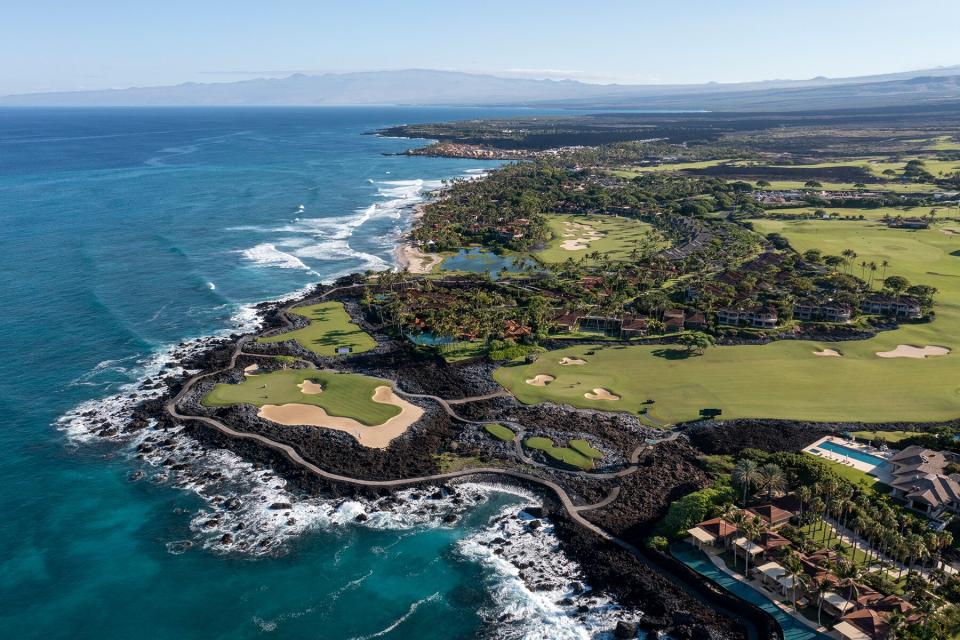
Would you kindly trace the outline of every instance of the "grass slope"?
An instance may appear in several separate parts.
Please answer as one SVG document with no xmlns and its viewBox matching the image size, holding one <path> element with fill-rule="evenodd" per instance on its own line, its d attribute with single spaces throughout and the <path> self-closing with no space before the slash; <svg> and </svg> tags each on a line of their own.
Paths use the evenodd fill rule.
<svg viewBox="0 0 960 640">
<path fill-rule="evenodd" d="M 291 313 L 307 318 L 311 321 L 307 327 L 274 336 L 258 338 L 258 342 L 273 343 L 294 339 L 305 348 L 319 355 L 335 355 L 337 347 L 350 347 L 353 353 L 364 352 L 373 349 L 376 345 L 375 341 L 352 322 L 341 302 L 325 302 L 318 304 L 292 308 Z"/>
<path fill-rule="evenodd" d="M 484 428 L 487 433 L 496 438 L 503 441 L 510 442 L 516 438 L 516 434 L 512 430 L 505 426 L 498 423 L 489 423 L 484 425 Z"/>
<path fill-rule="evenodd" d="M 366 425 L 380 425 L 401 412 L 397 406 L 372 401 L 372 397 L 376 388 L 380 386 L 390 386 L 389 381 L 360 375 L 308 369 L 287 369 L 249 377 L 240 384 L 217 384 L 203 399 L 203 405 L 212 407 L 242 404 L 251 404 L 259 407 L 267 404 L 280 405 L 292 403 L 310 404 L 322 407 L 329 415 L 352 418 Z M 323 385 L 323 391 L 318 394 L 304 394 L 297 386 L 306 379 Z"/>
<path fill-rule="evenodd" d="M 570 258 L 577 260 L 595 251 L 605 255 L 614 260 L 628 259 L 632 250 L 637 248 L 638 244 L 652 229 L 651 225 L 639 220 L 606 215 L 602 216 L 584 215 L 550 215 L 549 224 L 553 236 L 546 248 L 533 254 L 540 260 L 547 263 L 558 263 Z M 605 236 L 590 242 L 588 249 L 570 250 L 561 248 L 562 242 L 584 237 L 575 227 L 571 227 L 566 223 L 579 223 L 590 227 Z M 572 232 L 573 237 L 563 237 Z"/>
<path fill-rule="evenodd" d="M 921 432 L 905 431 L 855 431 L 850 434 L 858 439 L 871 441 L 878 440 L 893 443 L 899 442 L 908 438 L 922 434 Z"/>
<path fill-rule="evenodd" d="M 557 447 L 550 438 L 537 436 L 528 438 L 523 444 L 528 448 L 542 450 L 547 455 L 555 460 L 586 470 L 592 469 L 594 465 L 594 458 L 601 458 L 603 454 L 589 446 L 586 441 L 580 440 L 571 441 L 569 447 Z M 584 446 L 596 455 L 590 455 L 581 450 Z M 573 443 L 577 443 L 576 448 Z"/>
<path fill-rule="evenodd" d="M 679 348 L 668 345 L 581 345 L 550 352 L 533 364 L 500 367 L 493 376 L 524 403 L 557 402 L 587 408 L 638 412 L 648 397 L 656 402 L 652 409 L 660 419 L 670 422 L 694 419 L 701 408 L 721 408 L 724 418 L 761 417 L 794 419 L 883 422 L 948 420 L 960 414 L 960 236 L 950 236 L 939 230 L 903 231 L 868 222 L 755 220 L 755 228 L 762 233 L 774 231 L 784 234 L 800 252 L 813 247 L 835 255 L 849 247 L 858 253 L 857 262 L 890 260 L 889 274 L 902 274 L 914 282 L 938 287 L 935 322 L 906 325 L 895 331 L 882 332 L 870 340 L 836 344 L 787 340 L 764 345 L 719 346 L 708 349 L 704 355 L 687 357 Z M 926 359 L 880 359 L 875 352 L 895 349 L 898 344 L 948 346 L 954 354 Z M 619 402 L 587 401 L 583 393 L 602 386 L 623 397 Z M 524 381 L 538 374 L 554 375 L 556 381 L 545 387 L 528 386 Z M 563 356 L 585 358 L 589 363 L 578 367 L 561 366 L 558 362 Z M 838 349 L 844 358 L 815 357 L 812 352 L 827 347 Z"/>
</svg>

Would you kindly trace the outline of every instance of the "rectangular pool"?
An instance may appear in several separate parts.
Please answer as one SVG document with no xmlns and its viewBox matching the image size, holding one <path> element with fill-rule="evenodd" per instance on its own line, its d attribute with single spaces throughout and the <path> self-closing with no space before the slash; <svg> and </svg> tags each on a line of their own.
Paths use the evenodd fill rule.
<svg viewBox="0 0 960 640">
<path fill-rule="evenodd" d="M 887 460 L 852 448 L 837 444 L 830 440 L 826 440 L 820 443 L 817 447 L 837 454 L 845 456 L 875 467 L 882 467 L 888 464 Z"/>
</svg>

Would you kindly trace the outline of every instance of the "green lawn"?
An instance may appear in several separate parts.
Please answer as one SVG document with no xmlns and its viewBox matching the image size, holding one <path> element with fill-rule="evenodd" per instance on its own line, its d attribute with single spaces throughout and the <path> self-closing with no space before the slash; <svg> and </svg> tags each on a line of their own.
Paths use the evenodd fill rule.
<svg viewBox="0 0 960 640">
<path fill-rule="evenodd" d="M 570 258 L 577 260 L 595 251 L 605 255 L 614 260 L 621 260 L 629 258 L 630 254 L 649 233 L 652 228 L 650 224 L 635 219 L 605 215 L 549 215 L 548 220 L 553 236 L 546 248 L 533 254 L 536 258 L 546 263 L 558 263 Z M 573 226 L 573 224 L 584 224 L 603 236 L 589 242 L 586 248 L 573 250 L 561 247 L 564 242 L 587 237 L 586 231 Z"/>
<path fill-rule="evenodd" d="M 398 406 L 373 401 L 372 397 L 376 388 L 380 386 L 392 386 L 389 381 L 360 375 L 308 369 L 285 369 L 266 374 L 250 376 L 240 384 L 217 384 L 203 399 L 203 404 L 210 407 L 243 404 L 262 406 L 267 404 L 280 405 L 292 403 L 310 404 L 322 407 L 329 415 L 352 418 L 366 425 L 379 425 L 401 412 Z M 322 384 L 323 392 L 315 394 L 304 394 L 298 386 L 304 379 Z"/>
<path fill-rule="evenodd" d="M 375 341 L 352 322 L 341 302 L 325 302 L 318 304 L 292 308 L 291 313 L 307 318 L 311 321 L 307 327 L 274 336 L 258 338 L 258 342 L 273 343 L 294 339 L 305 348 L 317 354 L 326 356 L 335 355 L 337 347 L 350 347 L 353 353 L 365 352 L 376 347 Z"/>
<path fill-rule="evenodd" d="M 834 255 L 849 247 L 858 253 L 857 262 L 889 260 L 888 275 L 897 274 L 938 288 L 935 322 L 906 325 L 895 331 L 882 332 L 870 340 L 837 344 L 788 340 L 767 344 L 710 347 L 703 356 L 687 356 L 680 348 L 667 345 L 577 345 L 542 355 L 535 364 L 500 367 L 493 376 L 525 404 L 549 401 L 586 408 L 638 412 L 647 398 L 655 400 L 651 409 L 662 421 L 675 422 L 697 418 L 700 408 L 720 408 L 723 418 L 767 417 L 771 418 L 852 421 L 938 421 L 960 417 L 960 353 L 924 359 L 878 358 L 875 352 L 891 350 L 900 344 L 945 346 L 956 352 L 960 347 L 960 236 L 950 236 L 937 229 L 917 231 L 894 230 L 875 223 L 836 221 L 792 221 L 756 220 L 753 225 L 761 233 L 776 231 L 786 236 L 800 252 L 813 247 Z M 583 396 L 595 387 L 603 387 L 622 397 L 620 401 L 590 401 Z M 555 381 L 543 388 L 524 383 L 539 373 L 555 376 Z M 823 348 L 837 348 L 845 357 L 827 358 L 812 355 Z M 564 356 L 587 359 L 587 365 L 561 366 L 558 361 Z M 594 356 L 583 355 L 593 349 Z"/>
<path fill-rule="evenodd" d="M 505 426 L 498 423 L 489 423 L 484 425 L 484 428 L 487 433 L 496 438 L 503 441 L 510 442 L 516 438 L 516 434 L 512 430 Z"/>
<path fill-rule="evenodd" d="M 850 434 L 858 439 L 870 441 L 878 440 L 882 440 L 886 442 L 895 443 L 914 436 L 923 434 L 919 432 L 907 431 L 857 431 Z"/>
<path fill-rule="evenodd" d="M 599 459 L 603 457 L 603 453 L 590 445 L 586 440 L 579 439 L 569 440 L 568 446 L 583 455 L 593 459 Z"/>
<path fill-rule="evenodd" d="M 846 465 L 804 452 L 808 455 L 817 459 L 830 469 L 833 473 L 845 479 L 854 484 L 859 485 L 870 486 L 876 483 L 876 478 L 864 472 Z"/>
<path fill-rule="evenodd" d="M 612 171 L 613 174 L 625 178 L 631 178 L 643 173 L 666 171 L 678 171 L 686 169 L 698 169 L 707 168 L 731 162 L 731 159 L 718 159 L 716 160 L 711 160 L 662 164 L 658 165 L 629 167 Z"/>
<path fill-rule="evenodd" d="M 586 470 L 593 469 L 595 459 L 602 457 L 602 453 L 593 449 L 584 440 L 570 441 L 570 447 L 557 447 L 549 437 L 530 437 L 522 443 L 528 448 L 541 450 L 555 460 Z M 587 454 L 581 445 L 586 445 L 596 455 Z M 573 448 L 575 442 L 579 443 L 577 448 Z"/>
<path fill-rule="evenodd" d="M 866 189 L 870 191 L 888 191 L 896 193 L 924 193 L 937 191 L 938 187 L 931 184 L 886 182 L 884 183 L 872 183 L 866 184 Z M 770 186 L 763 189 L 768 190 L 782 190 L 805 189 L 805 181 L 787 180 L 768 180 Z M 850 191 L 855 190 L 854 183 L 847 183 L 819 181 L 822 186 L 813 190 L 817 191 Z M 728 182 L 749 182 L 746 180 L 728 180 Z"/>
</svg>

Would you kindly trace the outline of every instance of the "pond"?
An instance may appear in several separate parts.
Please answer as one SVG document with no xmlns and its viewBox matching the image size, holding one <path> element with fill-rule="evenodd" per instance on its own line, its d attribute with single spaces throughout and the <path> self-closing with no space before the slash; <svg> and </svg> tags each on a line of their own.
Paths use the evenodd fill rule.
<svg viewBox="0 0 960 640">
<path fill-rule="evenodd" d="M 418 346 L 441 346 L 450 344 L 454 342 L 454 338 L 447 336 L 436 336 L 429 332 L 423 332 L 425 333 L 413 334 L 407 334 L 407 338 L 414 344 Z"/>
<path fill-rule="evenodd" d="M 500 255 L 478 248 L 462 249 L 455 255 L 445 259 L 441 265 L 442 270 L 478 273 L 486 273 L 496 280 L 502 269 L 506 269 L 509 273 L 521 273 L 528 267 L 538 272 L 543 270 L 538 263 L 532 259 L 514 256 Z"/>
</svg>

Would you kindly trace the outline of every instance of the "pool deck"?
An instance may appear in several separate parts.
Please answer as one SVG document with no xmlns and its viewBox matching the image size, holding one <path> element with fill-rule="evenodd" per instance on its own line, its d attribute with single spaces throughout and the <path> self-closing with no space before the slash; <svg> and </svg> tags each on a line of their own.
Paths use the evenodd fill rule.
<svg viewBox="0 0 960 640">
<path fill-rule="evenodd" d="M 891 454 L 865 444 L 850 441 L 834 436 L 825 436 L 804 448 L 803 451 L 830 461 L 846 465 L 868 474 L 876 478 L 881 482 L 889 484 L 893 479 L 888 464 L 884 467 L 872 464 L 841 453 L 825 449 L 821 446 L 827 442 L 885 460 Z"/>
</svg>

